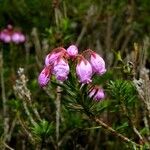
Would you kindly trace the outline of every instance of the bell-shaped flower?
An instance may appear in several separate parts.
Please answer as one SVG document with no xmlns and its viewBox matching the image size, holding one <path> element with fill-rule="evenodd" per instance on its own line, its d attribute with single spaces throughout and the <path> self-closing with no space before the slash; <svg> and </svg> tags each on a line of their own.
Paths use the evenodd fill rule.
<svg viewBox="0 0 150 150">
<path fill-rule="evenodd" d="M 8 43 L 12 42 L 11 41 L 11 36 L 8 34 L 6 34 L 3 39 L 3 42 Z"/>
<path fill-rule="evenodd" d="M 72 58 L 76 57 L 78 53 L 78 48 L 74 45 L 72 45 L 68 47 L 67 50 L 68 55 Z"/>
<path fill-rule="evenodd" d="M 94 73 L 101 75 L 105 73 L 106 72 L 105 63 L 105 62 L 102 57 L 98 54 L 94 52 L 92 52 L 90 58 L 90 62 L 92 66 L 93 72 Z"/>
<path fill-rule="evenodd" d="M 85 59 L 81 59 L 77 65 L 76 68 L 76 72 L 80 82 L 86 84 L 87 82 L 87 84 L 91 82 L 92 80 L 91 81 L 92 73 L 92 68 L 90 63 Z"/>
<path fill-rule="evenodd" d="M 53 50 L 53 51 L 46 56 L 45 60 L 45 64 L 46 66 L 53 65 L 55 62 L 56 61 L 61 57 L 63 56 L 66 51 L 64 48 L 60 47 Z"/>
<path fill-rule="evenodd" d="M 12 25 L 8 25 L 7 28 L 3 29 L 0 33 L 0 40 L 5 43 L 8 43 L 13 42 L 17 44 L 24 42 L 25 42 L 25 37 L 20 31 L 16 31 L 14 30 Z"/>
<path fill-rule="evenodd" d="M 68 62 L 62 58 L 58 59 L 60 60 L 55 61 L 52 73 L 55 75 L 56 79 L 60 81 L 64 81 L 68 78 L 69 70 L 70 70 L 69 67 Z"/>
<path fill-rule="evenodd" d="M 6 29 L 5 29 L 1 31 L 0 34 L 0 40 L 4 42 L 5 43 L 10 43 L 11 41 L 11 36 L 10 32 Z"/>
<path fill-rule="evenodd" d="M 50 79 L 51 75 L 51 70 L 50 66 L 46 66 L 42 71 L 39 76 L 38 78 L 38 82 L 41 87 L 43 87 L 47 85 Z"/>
<path fill-rule="evenodd" d="M 14 32 L 12 35 L 12 42 L 13 42 L 17 44 L 21 43 L 25 41 L 25 37 L 22 33 L 18 32 Z"/>
<path fill-rule="evenodd" d="M 25 42 L 26 39 L 24 34 L 20 34 L 20 42 Z"/>
<path fill-rule="evenodd" d="M 93 88 L 90 92 L 89 95 L 90 99 L 92 96 L 94 100 L 98 101 L 104 98 L 105 96 L 103 89 L 99 87 L 97 87 Z"/>
</svg>

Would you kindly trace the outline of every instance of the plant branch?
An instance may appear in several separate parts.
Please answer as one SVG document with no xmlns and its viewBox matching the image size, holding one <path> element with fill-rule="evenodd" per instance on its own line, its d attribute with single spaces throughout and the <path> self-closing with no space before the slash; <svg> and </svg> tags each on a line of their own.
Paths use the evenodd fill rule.
<svg viewBox="0 0 150 150">
<path fill-rule="evenodd" d="M 141 145 L 137 143 L 136 143 L 127 137 L 120 133 L 119 133 L 114 129 L 108 125 L 98 118 L 96 117 L 90 112 L 86 109 L 84 108 L 86 115 L 92 120 L 101 126 L 109 132 L 115 136 L 119 138 L 123 141 L 127 143 L 130 143 L 139 148 L 143 147 L 141 146 L 143 145 Z"/>
<path fill-rule="evenodd" d="M 61 96 L 61 87 L 59 86 L 58 85 L 56 91 L 57 89 L 57 95 L 55 105 L 56 103 L 56 134 L 57 146 L 58 146 L 59 137 L 59 133 L 60 119 L 60 106 L 61 100 L 60 102 Z M 57 148 L 58 148 L 59 147 L 57 147 Z"/>
<path fill-rule="evenodd" d="M 122 140 L 122 141 L 133 144 L 134 145 L 135 145 L 140 148 L 142 146 L 138 144 L 131 140 L 127 137 L 120 133 L 119 133 L 111 127 L 109 126 L 98 118 L 96 117 L 92 118 L 94 117 L 91 118 L 90 116 L 90 118 L 100 125 L 108 131 L 114 135 Z"/>
<path fill-rule="evenodd" d="M 28 130 L 26 127 L 25 123 L 21 120 L 20 115 L 18 112 L 17 117 L 17 118 L 20 124 L 24 130 L 25 132 L 32 141 L 34 141 L 32 135 Z"/>
<path fill-rule="evenodd" d="M 7 135 L 9 130 L 9 122 L 8 109 L 6 96 L 5 89 L 4 77 L 3 62 L 3 51 L 1 51 L 0 54 L 0 71 L 1 81 L 2 95 L 3 109 L 3 114 L 4 120 L 3 124 L 4 130 L 4 143 L 7 139 Z"/>
<path fill-rule="evenodd" d="M 2 144 L 9 150 L 15 150 L 12 148 L 4 142 Z"/>
</svg>

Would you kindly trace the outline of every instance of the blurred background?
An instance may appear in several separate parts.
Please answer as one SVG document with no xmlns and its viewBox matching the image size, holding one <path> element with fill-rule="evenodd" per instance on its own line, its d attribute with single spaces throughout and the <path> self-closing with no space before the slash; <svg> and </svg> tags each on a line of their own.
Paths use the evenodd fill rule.
<svg viewBox="0 0 150 150">
<path fill-rule="evenodd" d="M 0 41 L 0 49 L 1 53 L 0 58 L 1 85 L 0 118 L 0 149 L 6 149 L 25 150 L 40 149 L 41 146 L 46 149 L 57 149 L 55 138 L 55 95 L 52 87 L 44 90 L 40 88 L 37 82 L 37 78 L 44 64 L 44 58 L 50 51 L 56 47 L 62 46 L 65 48 L 72 44 L 78 45 L 79 52 L 89 48 L 100 54 L 106 62 L 106 67 L 108 71 L 104 77 L 95 81 L 107 88 L 106 84 L 110 79 L 113 80 L 121 78 L 125 80 L 134 76 L 138 79 L 140 75 L 140 65 L 149 70 L 150 68 L 150 49 L 149 45 L 150 31 L 150 0 L 86 0 L 86 1 L 72 0 L 0 0 L 0 31 L 7 29 L 8 33 L 17 32 L 24 34 L 25 40 L 21 42 L 8 42 Z M 74 111 L 68 109 L 62 105 L 62 110 L 60 128 L 60 138 L 59 145 L 60 149 L 80 149 L 108 150 L 133 149 L 120 140 L 99 127 L 96 129 L 86 129 L 97 125 L 91 122 L 84 114 Z M 112 126 L 118 131 L 134 139 L 137 143 L 141 142 L 132 132 L 126 120 L 122 119 L 123 115 L 122 110 L 113 107 L 107 100 L 113 98 L 108 94 L 105 102 L 101 104 L 100 117 L 107 123 Z M 139 120 L 144 116 L 142 105 L 138 103 L 134 106 L 136 99 L 133 103 L 129 103 L 130 108 L 137 117 L 133 116 L 135 123 L 139 129 L 141 134 L 145 135 L 150 131 L 143 127 L 144 122 Z M 116 68 L 129 67 L 129 62 L 134 63 L 134 73 L 129 71 L 130 75 Z M 23 94 L 15 88 L 17 78 L 23 82 L 17 84 L 25 83 L 21 87 L 26 94 Z M 30 115 L 40 120 L 35 126 L 31 123 L 32 119 Z M 18 76 L 18 70 L 20 67 L 24 68 L 24 73 L 20 71 Z M 113 102 L 117 106 L 120 102 Z M 135 92 L 133 88 L 132 94 Z"/>
</svg>

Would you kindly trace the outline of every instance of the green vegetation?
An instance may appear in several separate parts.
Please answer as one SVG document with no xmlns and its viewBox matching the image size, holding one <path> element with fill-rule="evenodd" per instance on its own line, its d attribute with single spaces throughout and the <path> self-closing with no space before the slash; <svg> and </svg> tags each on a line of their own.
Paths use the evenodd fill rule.
<svg viewBox="0 0 150 150">
<path fill-rule="evenodd" d="M 0 40 L 0 72 L 1 76 L 0 89 L 0 109 L 0 149 L 17 150 L 40 150 L 59 149 L 66 150 L 75 149 L 80 150 L 84 149 L 93 150 L 133 150 L 150 150 L 150 58 L 150 0 L 133 0 L 129 1 L 125 0 L 88 0 L 84 1 L 74 0 L 12 0 L 0 0 L 0 31 L 7 27 L 8 23 L 12 25 L 15 31 L 21 31 L 26 37 L 25 43 L 16 44 L 12 42 L 8 43 L 4 43 Z M 88 93 L 89 87 L 86 85 L 82 86 L 77 80 L 75 73 L 72 69 L 72 74 L 69 74 L 69 79 L 62 84 L 57 82 L 53 76 L 52 81 L 47 87 L 41 88 L 38 84 L 38 77 L 40 72 L 43 68 L 45 56 L 55 48 L 60 46 L 67 48 L 72 44 L 77 45 L 80 53 L 86 49 L 90 48 L 98 53 L 102 56 L 106 63 L 107 72 L 102 77 L 96 76 L 93 77 L 93 83 L 102 86 L 105 92 L 105 99 L 99 102 L 95 101 L 88 97 Z M 75 64 L 72 63 L 73 69 Z"/>
</svg>

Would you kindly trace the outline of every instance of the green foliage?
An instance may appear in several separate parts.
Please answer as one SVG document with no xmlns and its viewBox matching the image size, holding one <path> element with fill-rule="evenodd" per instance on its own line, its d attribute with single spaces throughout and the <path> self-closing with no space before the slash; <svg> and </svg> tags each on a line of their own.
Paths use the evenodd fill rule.
<svg viewBox="0 0 150 150">
<path fill-rule="evenodd" d="M 34 135 L 36 140 L 38 141 L 42 141 L 51 138 L 49 137 L 53 135 L 52 134 L 54 131 L 54 127 L 53 123 L 49 123 L 49 122 L 43 119 L 43 121 L 42 119 L 39 123 L 35 123 L 33 127 L 31 128 L 32 130 L 33 135 Z"/>
<path fill-rule="evenodd" d="M 114 81 L 110 81 L 110 83 L 108 85 L 109 94 L 113 97 L 112 98 L 118 101 L 122 101 L 126 104 L 130 104 L 134 102 L 135 102 L 136 98 L 137 98 L 136 96 L 137 94 L 135 88 L 130 81 L 121 80 L 118 80 Z"/>
<path fill-rule="evenodd" d="M 114 108 L 110 111 L 115 112 L 121 112 L 120 114 L 121 116 L 121 114 L 127 118 L 132 117 L 130 118 L 135 118 L 136 114 L 136 110 L 137 108 L 139 103 L 138 102 L 137 92 L 136 92 L 135 88 L 131 82 L 132 81 L 120 80 L 116 80 L 114 81 L 110 81 L 108 85 L 108 92 L 112 99 L 111 98 L 111 103 L 110 107 L 114 106 Z"/>
<path fill-rule="evenodd" d="M 8 103 L 0 102 L 0 132 L 1 138 L 3 141 L 4 129 L 9 129 L 8 136 L 12 131 L 10 140 L 5 143 L 16 149 L 24 148 L 27 149 L 36 149 L 38 145 L 42 145 L 42 141 L 48 144 L 47 149 L 56 149 L 58 143 L 62 149 L 117 149 L 137 149 L 131 145 L 121 141 L 110 133 L 106 133 L 103 128 L 88 118 L 88 115 L 100 118 L 104 122 L 114 128 L 117 132 L 121 133 L 137 143 L 142 143 L 138 136 L 133 129 L 133 124 L 142 136 L 148 141 L 150 131 L 149 127 L 146 127 L 143 119 L 148 118 L 145 106 L 138 96 L 138 94 L 132 82 L 132 70 L 139 72 L 138 69 L 140 62 L 133 62 L 135 67 L 133 69 L 125 60 L 132 60 L 132 54 L 139 59 L 133 50 L 134 42 L 143 43 L 144 36 L 150 36 L 150 19 L 149 15 L 150 9 L 150 0 L 144 0 L 140 1 L 114 0 L 110 1 L 104 0 L 88 0 L 80 2 L 79 0 L 18 0 L 0 0 L 0 29 L 5 28 L 9 24 L 14 25 L 15 29 L 21 29 L 27 36 L 27 43 L 19 45 L 0 43 L 0 51 L 3 51 L 3 72 L 5 87 L 5 95 Z M 95 50 L 103 56 L 106 61 L 107 70 L 106 74 L 100 77 L 95 75 L 92 80 L 94 84 L 103 85 L 106 98 L 100 102 L 94 101 L 88 96 L 90 87 L 86 85 L 81 85 L 77 80 L 75 70 L 76 63 L 69 64 L 72 68 L 67 81 L 62 84 L 58 83 L 54 78 L 47 88 L 40 88 L 37 82 L 37 78 L 43 64 L 40 60 L 55 47 L 62 46 L 66 48 L 72 43 L 78 43 L 80 53 L 87 48 Z M 13 86 L 18 78 L 17 71 L 19 67 L 25 68 L 25 73 L 28 79 L 28 87 L 31 93 L 31 101 L 26 101 L 26 97 L 21 101 L 15 94 L 13 90 Z M 57 89 L 58 85 L 62 89 L 61 94 L 60 135 L 57 145 L 55 132 L 56 108 L 55 101 L 57 94 Z M 38 28 L 38 36 L 35 41 L 31 34 L 33 27 Z M 30 137 L 25 133 L 30 133 L 36 143 L 32 143 Z M 148 149 L 149 145 L 143 142 L 143 150 Z M 7 128 L 3 121 L 9 117 Z M 146 68 L 149 68 L 149 57 L 146 61 Z M 141 46 L 144 47 L 146 52 L 150 52 L 149 47 Z M 28 109 L 25 111 L 23 104 L 24 100 Z M 5 110 L 4 106 L 7 106 L 7 112 L 6 117 L 4 114 Z M 31 123 L 30 117 L 34 118 L 35 124 Z M 0 91 L 4 90 L 1 82 Z M 137 53 L 139 56 L 142 48 Z M 45 40 L 49 42 L 45 44 Z M 130 77 L 130 81 L 126 79 Z M 46 118 L 41 120 L 40 118 Z"/>
<path fill-rule="evenodd" d="M 11 99 L 8 103 L 7 105 L 9 105 L 13 111 L 17 112 L 21 107 L 21 101 L 17 99 Z"/>
<path fill-rule="evenodd" d="M 62 123 L 61 124 L 61 132 L 64 134 L 66 134 L 66 132 L 74 132 L 79 129 L 84 129 L 84 127 L 86 127 L 88 123 L 89 122 L 85 119 L 83 119 L 83 115 L 80 113 L 76 111 L 76 113 L 73 109 L 72 111 L 68 109 L 64 108 L 63 109 L 63 117 L 64 119 Z"/>
<path fill-rule="evenodd" d="M 4 26 L 4 25 L 8 25 L 5 23 L 9 23 L 8 21 L 12 22 L 12 23 L 22 27 L 28 31 L 30 31 L 31 27 L 36 26 L 40 27 L 38 28 L 44 30 L 46 25 L 47 26 L 48 26 L 50 22 L 50 17 L 52 10 L 52 6 L 51 2 L 46 0 L 42 1 L 42 2 L 38 0 L 34 0 L 30 1 L 31 0 L 21 1 L 14 0 L 12 1 L 6 0 L 2 0 L 0 3 L 1 10 L 0 11 L 0 16 L 1 20 L 0 24 Z"/>
</svg>

